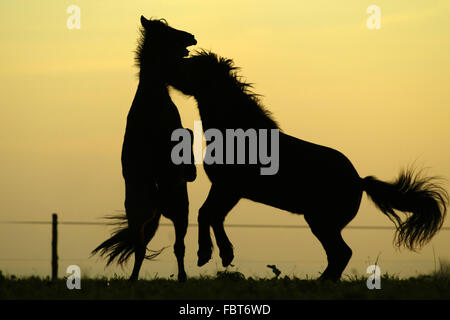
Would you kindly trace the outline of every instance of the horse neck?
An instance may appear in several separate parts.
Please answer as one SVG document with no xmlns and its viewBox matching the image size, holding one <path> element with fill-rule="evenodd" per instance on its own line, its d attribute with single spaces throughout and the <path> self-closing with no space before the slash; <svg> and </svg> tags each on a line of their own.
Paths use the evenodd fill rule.
<svg viewBox="0 0 450 320">
<path fill-rule="evenodd" d="M 146 48 L 145 52 L 139 62 L 140 70 L 139 75 L 140 81 L 146 84 L 165 86 L 165 80 L 167 76 L 167 67 L 169 63 L 167 56 L 162 52 L 159 51 L 158 48 L 153 45 Z"/>
<path fill-rule="evenodd" d="M 147 117 L 163 111 L 167 106 L 167 102 L 170 101 L 170 97 L 165 79 L 161 67 L 157 66 L 153 68 L 151 65 L 147 65 L 141 69 L 139 75 L 139 82 L 136 94 L 130 112 L 130 117 L 141 117 L 145 118 Z"/>
<path fill-rule="evenodd" d="M 234 90 L 228 90 L 230 88 L 222 87 L 217 90 L 210 88 L 206 91 L 202 92 L 195 96 L 199 113 L 205 129 L 212 128 L 222 129 L 235 127 L 233 126 L 238 123 L 238 118 L 248 111 L 240 109 L 241 104 L 233 98 L 237 96 Z"/>
<path fill-rule="evenodd" d="M 168 92 L 167 84 L 165 80 L 160 75 L 149 72 L 144 74 L 141 71 L 140 75 L 139 80 L 138 90 L 141 90 L 150 94 L 160 93 L 164 93 Z"/>
<path fill-rule="evenodd" d="M 150 63 L 142 66 L 139 73 L 139 84 L 145 86 L 149 89 L 156 88 L 167 88 L 166 79 L 165 81 L 166 73 L 165 75 L 163 64 L 154 63 Z"/>
<path fill-rule="evenodd" d="M 166 77 L 167 77 L 167 67 L 168 63 L 165 58 L 157 54 L 153 54 L 147 56 L 146 60 L 141 62 L 139 76 L 139 87 L 149 93 L 164 93 L 162 94 L 168 93 Z"/>
<path fill-rule="evenodd" d="M 258 106 L 249 101 L 245 94 L 233 88 L 226 90 L 221 88 L 216 92 L 209 90 L 210 91 L 195 96 L 198 108 L 203 124 L 203 129 L 216 128 L 220 129 L 244 127 L 244 126 L 259 128 L 276 128 L 277 126 L 260 110 Z"/>
<path fill-rule="evenodd" d="M 196 95 L 195 98 L 197 102 L 197 106 L 202 123 L 203 129 L 206 130 L 212 128 L 218 128 L 219 130 L 219 125 L 223 119 L 222 115 L 216 112 L 212 112 L 215 105 L 213 100 L 208 96 Z"/>
</svg>

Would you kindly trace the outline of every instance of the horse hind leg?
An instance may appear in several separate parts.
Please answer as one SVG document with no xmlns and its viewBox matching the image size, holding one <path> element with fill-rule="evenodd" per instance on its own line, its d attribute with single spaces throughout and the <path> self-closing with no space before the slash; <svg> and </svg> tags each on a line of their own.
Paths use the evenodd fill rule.
<svg viewBox="0 0 450 320">
<path fill-rule="evenodd" d="M 178 269 L 178 282 L 185 282 L 187 278 L 184 265 L 185 247 L 184 239 L 186 235 L 188 226 L 189 205 L 187 195 L 187 190 L 188 189 L 184 188 L 184 194 L 180 197 L 175 197 L 176 201 L 176 206 L 171 208 L 168 214 L 169 219 L 171 219 L 174 225 L 175 233 L 174 253 L 176 257 L 177 261 Z"/>
<path fill-rule="evenodd" d="M 127 178 L 125 181 L 125 206 L 128 223 L 129 232 L 130 236 L 129 240 L 133 248 L 135 260 L 133 270 L 129 280 L 134 281 L 138 279 L 139 272 L 146 254 L 146 248 L 148 243 L 155 233 L 159 223 L 160 214 L 156 209 L 152 199 L 156 193 L 156 186 L 140 179 L 133 179 Z"/>
<path fill-rule="evenodd" d="M 332 222 L 325 219 L 315 219 L 305 215 L 305 219 L 309 225 L 313 233 L 321 243 L 326 252 L 328 263 L 327 267 L 321 275 L 319 279 L 324 280 L 338 281 L 341 277 L 341 276 L 352 256 L 352 251 L 343 239 L 341 233 L 342 227 Z"/>
<path fill-rule="evenodd" d="M 160 200 L 160 207 L 164 216 L 173 222 L 175 233 L 175 242 L 173 248 L 175 256 L 177 260 L 178 270 L 178 282 L 185 282 L 187 278 L 184 265 L 185 249 L 185 245 L 184 241 L 187 231 L 188 226 L 189 206 L 187 183 L 177 184 L 168 183 L 170 184 L 160 184 L 159 194 Z"/>
<path fill-rule="evenodd" d="M 129 281 L 134 281 L 138 280 L 139 273 L 144 259 L 145 257 L 146 246 L 143 244 L 137 244 L 135 248 L 135 262 L 134 264 L 132 273 L 129 279 Z"/>
<path fill-rule="evenodd" d="M 188 222 L 187 215 L 185 218 L 181 217 L 178 219 L 174 220 L 174 224 L 176 240 L 174 246 L 174 253 L 176 257 L 178 266 L 178 282 L 185 282 L 187 278 L 184 265 L 185 248 L 184 239 L 187 232 Z"/>
<path fill-rule="evenodd" d="M 146 243 L 143 243 L 143 237 L 140 236 L 140 232 L 144 219 L 147 207 L 146 194 L 148 186 L 146 183 L 135 179 L 125 179 L 125 206 L 128 223 L 129 233 L 131 245 L 133 246 L 134 255 L 135 259 L 132 273 L 129 279 L 131 281 L 136 281 L 138 278 L 139 272 L 145 257 Z"/>
<path fill-rule="evenodd" d="M 148 244 L 154 236 L 157 230 L 159 225 L 160 213 L 155 212 L 153 217 L 142 223 L 133 228 L 134 232 L 133 232 L 135 239 L 135 260 L 132 273 L 129 280 L 132 281 L 137 281 L 138 277 L 143 261 L 145 258 Z"/>
<path fill-rule="evenodd" d="M 140 232 L 141 226 L 137 223 L 129 223 L 130 232 L 133 237 L 134 247 L 134 264 L 131 276 L 130 275 L 129 281 L 134 281 L 138 280 L 139 273 L 144 259 L 145 259 L 146 247 L 147 243 L 145 243 L 144 237 L 141 236 Z"/>
</svg>

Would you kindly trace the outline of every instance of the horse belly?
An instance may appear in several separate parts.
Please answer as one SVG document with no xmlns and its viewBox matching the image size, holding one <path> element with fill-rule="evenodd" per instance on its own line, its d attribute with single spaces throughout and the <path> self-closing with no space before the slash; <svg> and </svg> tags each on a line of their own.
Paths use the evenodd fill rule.
<svg viewBox="0 0 450 320">
<path fill-rule="evenodd" d="M 248 185 L 242 193 L 244 198 L 280 209 L 299 214 L 304 214 L 306 209 L 308 208 L 309 196 L 307 192 L 300 186 L 292 180 L 279 181 L 264 177 L 259 178 L 261 179 L 256 179 L 252 185 Z"/>
<path fill-rule="evenodd" d="M 260 202 L 280 209 L 299 214 L 304 214 L 316 211 L 332 210 L 346 207 L 351 199 L 357 198 L 361 194 L 360 179 L 358 174 L 349 160 L 341 153 L 333 149 L 309 143 L 281 133 L 280 138 L 280 154 L 279 169 L 276 175 L 269 176 L 255 175 L 242 184 L 244 197 L 254 201 Z"/>
</svg>

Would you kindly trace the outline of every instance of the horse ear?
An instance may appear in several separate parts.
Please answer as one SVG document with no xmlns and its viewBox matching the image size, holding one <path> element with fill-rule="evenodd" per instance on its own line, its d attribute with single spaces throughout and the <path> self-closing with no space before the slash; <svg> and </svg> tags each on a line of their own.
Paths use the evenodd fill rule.
<svg viewBox="0 0 450 320">
<path fill-rule="evenodd" d="M 149 22 L 142 14 L 140 20 L 143 27 L 146 28 L 148 27 L 148 22 Z"/>
</svg>

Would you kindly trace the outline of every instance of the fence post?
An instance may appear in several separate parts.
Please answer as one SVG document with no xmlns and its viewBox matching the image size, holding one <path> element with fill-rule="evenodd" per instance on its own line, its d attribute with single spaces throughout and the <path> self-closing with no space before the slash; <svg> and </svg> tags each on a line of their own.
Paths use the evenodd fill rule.
<svg viewBox="0 0 450 320">
<path fill-rule="evenodd" d="M 53 281 L 57 280 L 58 272 L 58 265 L 57 244 L 57 223 L 58 225 L 57 218 L 57 214 L 53 212 L 52 217 L 52 258 L 51 262 L 52 266 L 52 281 Z"/>
</svg>

